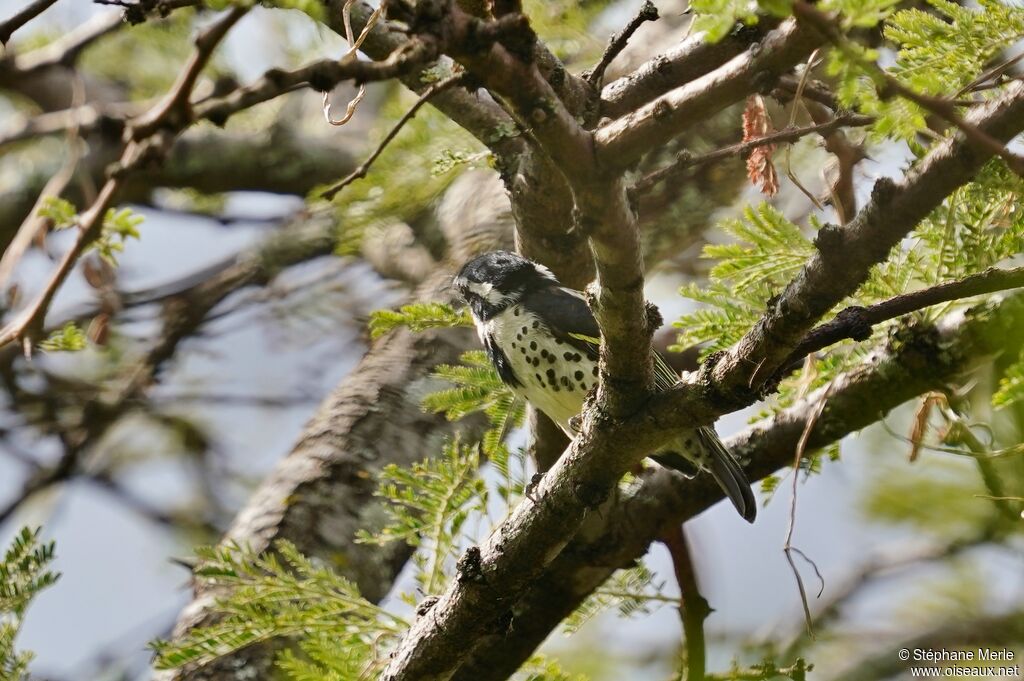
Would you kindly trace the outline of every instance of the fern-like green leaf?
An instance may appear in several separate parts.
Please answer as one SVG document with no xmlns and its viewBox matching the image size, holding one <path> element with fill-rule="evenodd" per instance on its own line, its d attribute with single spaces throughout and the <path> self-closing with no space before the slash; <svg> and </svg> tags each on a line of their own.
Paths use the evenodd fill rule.
<svg viewBox="0 0 1024 681">
<path fill-rule="evenodd" d="M 282 541 L 275 544 L 274 551 L 258 554 L 250 549 L 234 545 L 201 549 L 196 552 L 202 561 L 195 572 L 197 578 L 222 588 L 227 593 L 213 606 L 220 619 L 214 624 L 193 629 L 180 639 L 152 643 L 158 669 L 168 669 L 190 664 L 206 664 L 217 658 L 258 642 L 279 637 L 323 636 L 362 641 L 368 648 L 374 641 L 382 647 L 395 641 L 406 625 L 402 620 L 362 598 L 356 585 L 327 567 L 304 556 L 290 543 Z"/>
<path fill-rule="evenodd" d="M 404 306 L 397 310 L 378 310 L 371 313 L 369 327 L 372 338 L 377 338 L 399 327 L 408 327 L 411 331 L 418 332 L 433 328 L 463 327 L 472 326 L 472 319 L 465 310 L 456 310 L 449 305 L 441 303 L 418 303 Z"/>
</svg>

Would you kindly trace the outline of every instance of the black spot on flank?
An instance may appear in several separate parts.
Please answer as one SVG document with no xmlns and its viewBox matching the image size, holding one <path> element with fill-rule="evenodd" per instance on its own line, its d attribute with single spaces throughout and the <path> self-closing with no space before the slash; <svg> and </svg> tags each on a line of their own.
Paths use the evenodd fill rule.
<svg viewBox="0 0 1024 681">
<path fill-rule="evenodd" d="M 687 438 L 684 443 L 687 448 L 692 448 L 693 446 L 693 441 L 691 438 Z"/>
<path fill-rule="evenodd" d="M 514 316 L 519 316 L 520 314 L 520 310 L 519 308 L 515 308 L 513 311 Z"/>
<path fill-rule="evenodd" d="M 566 376 L 561 376 L 560 379 L 561 384 L 567 388 L 571 388 L 571 384 L 568 377 Z"/>
<path fill-rule="evenodd" d="M 524 355 L 526 354 L 526 350 L 525 346 L 519 348 L 520 352 Z"/>
<path fill-rule="evenodd" d="M 595 365 L 592 370 L 592 375 L 595 377 L 599 376 L 598 375 L 598 366 Z"/>
<path fill-rule="evenodd" d="M 581 381 L 584 377 L 584 372 L 580 370 L 576 370 L 578 371 L 575 371 L 574 376 L 577 381 Z"/>
<path fill-rule="evenodd" d="M 516 335 L 516 339 L 520 341 L 522 340 L 522 334 L 518 333 Z"/>
<path fill-rule="evenodd" d="M 549 362 L 549 363 L 554 364 L 556 360 L 556 358 L 554 354 L 550 354 L 547 358 Z"/>
<path fill-rule="evenodd" d="M 533 357 L 532 360 L 532 365 L 535 367 L 539 366 L 540 361 L 538 357 Z"/>
<path fill-rule="evenodd" d="M 581 356 L 579 353 L 575 353 L 572 358 L 572 361 L 577 362 L 581 361 Z"/>
<path fill-rule="evenodd" d="M 556 383 L 551 386 L 554 392 L 560 392 L 560 388 L 558 384 Z"/>
<path fill-rule="evenodd" d="M 570 352 L 566 352 L 563 354 L 563 358 L 567 361 L 573 360 L 572 359 L 573 355 L 574 354 Z"/>
<path fill-rule="evenodd" d="M 549 353 L 547 349 L 542 349 L 541 352 L 541 356 L 546 359 L 549 355 Z"/>
<path fill-rule="evenodd" d="M 524 334 L 528 333 L 528 328 L 527 326 L 523 326 L 521 329 L 521 333 Z"/>
<path fill-rule="evenodd" d="M 536 349 L 537 351 L 537 345 L 536 341 L 531 341 L 530 344 L 530 349 L 535 351 Z"/>
<path fill-rule="evenodd" d="M 562 345 L 564 341 L 562 339 L 558 338 L 556 338 L 555 341 L 556 345 Z"/>
<path fill-rule="evenodd" d="M 569 392 L 573 392 L 574 390 L 574 388 L 572 384 L 570 383 L 566 385 L 566 390 Z"/>
<path fill-rule="evenodd" d="M 537 320 L 533 321 L 532 326 L 535 330 L 536 329 L 539 327 L 539 321 L 535 321 Z"/>
<path fill-rule="evenodd" d="M 554 369 L 550 368 L 546 370 L 546 375 L 549 381 L 556 383 L 557 381 Z"/>
<path fill-rule="evenodd" d="M 512 342 L 511 346 L 514 350 L 517 346 L 518 345 L 514 342 Z"/>
<path fill-rule="evenodd" d="M 538 382 L 543 388 L 545 384 L 544 380 L 540 373 L 536 373 L 535 376 Z"/>
</svg>

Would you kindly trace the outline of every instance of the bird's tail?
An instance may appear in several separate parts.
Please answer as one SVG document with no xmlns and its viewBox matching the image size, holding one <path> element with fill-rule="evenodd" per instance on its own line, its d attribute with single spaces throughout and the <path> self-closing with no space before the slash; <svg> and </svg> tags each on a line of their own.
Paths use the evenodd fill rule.
<svg viewBox="0 0 1024 681">
<path fill-rule="evenodd" d="M 748 522 L 753 523 L 756 517 L 757 505 L 751 486 L 738 462 L 723 444 L 714 429 L 709 427 L 703 427 L 696 430 L 698 441 L 705 454 L 708 468 L 713 477 L 740 514 Z M 693 465 L 681 456 L 674 453 L 661 452 L 653 458 L 661 464 L 690 476 L 695 472 Z"/>
</svg>

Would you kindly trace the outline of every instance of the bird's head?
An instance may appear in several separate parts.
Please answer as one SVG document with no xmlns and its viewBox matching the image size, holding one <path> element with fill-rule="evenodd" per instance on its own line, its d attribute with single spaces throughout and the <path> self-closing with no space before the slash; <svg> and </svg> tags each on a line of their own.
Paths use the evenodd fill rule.
<svg viewBox="0 0 1024 681">
<path fill-rule="evenodd" d="M 469 306 L 474 316 L 483 322 L 520 301 L 526 292 L 540 288 L 559 285 L 557 280 L 547 268 L 512 252 L 494 251 L 479 256 L 467 262 L 453 280 L 453 287 Z"/>
</svg>

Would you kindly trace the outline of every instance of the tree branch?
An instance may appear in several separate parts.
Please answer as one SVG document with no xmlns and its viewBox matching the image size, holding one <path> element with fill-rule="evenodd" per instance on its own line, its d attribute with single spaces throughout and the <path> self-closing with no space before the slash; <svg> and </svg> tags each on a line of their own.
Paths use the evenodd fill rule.
<svg viewBox="0 0 1024 681">
<path fill-rule="evenodd" d="M 8 19 L 0 23 L 0 44 L 5 45 L 8 43 L 13 33 L 43 12 L 56 2 L 56 0 L 31 0 L 24 8 Z"/>
<path fill-rule="evenodd" d="M 808 355 L 846 339 L 864 340 L 870 336 L 872 326 L 934 305 L 988 293 L 1024 287 L 1024 267 L 1009 269 L 989 268 L 983 272 L 960 279 L 894 297 L 867 307 L 854 306 L 843 309 L 830 321 L 812 329 L 797 346 L 784 364 L 790 367 Z"/>
<path fill-rule="evenodd" d="M 670 91 L 711 72 L 737 56 L 764 37 L 767 31 L 776 27 L 778 22 L 764 16 L 755 27 L 739 26 L 726 37 L 715 43 L 706 42 L 703 33 L 692 36 L 680 42 L 674 47 L 644 63 L 631 73 L 605 86 L 601 94 L 601 114 L 613 118 L 619 118 Z"/>
<path fill-rule="evenodd" d="M 746 97 L 751 89 L 751 83 L 770 85 L 773 79 L 786 72 L 805 59 L 823 40 L 816 30 L 805 28 L 793 20 L 787 20 L 764 39 L 757 50 L 750 50 L 714 70 L 599 128 L 595 133 L 595 153 L 600 167 L 607 170 L 627 168 L 645 154 L 668 141 L 707 116 Z"/>
<path fill-rule="evenodd" d="M 669 165 L 646 174 L 631 188 L 630 193 L 635 196 L 641 195 L 649 191 L 660 182 L 674 177 L 689 168 L 715 162 L 734 156 L 744 157 L 752 150 L 765 145 L 794 142 L 808 135 L 815 134 L 825 136 L 844 127 L 860 127 L 869 125 L 874 121 L 873 117 L 849 113 L 840 115 L 828 121 L 803 127 L 786 129 L 745 142 L 738 143 L 697 156 L 687 151 L 680 152 L 674 162 Z"/>
<path fill-rule="evenodd" d="M 639 29 L 641 25 L 649 21 L 656 21 L 659 17 L 657 8 L 650 0 L 646 0 L 636 14 L 624 28 L 612 37 L 600 60 L 590 71 L 585 74 L 585 79 L 592 87 L 599 88 L 602 84 L 605 71 L 610 64 L 625 48 L 633 34 Z"/>
</svg>

